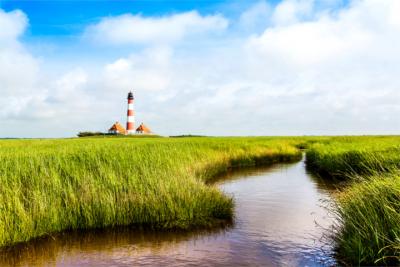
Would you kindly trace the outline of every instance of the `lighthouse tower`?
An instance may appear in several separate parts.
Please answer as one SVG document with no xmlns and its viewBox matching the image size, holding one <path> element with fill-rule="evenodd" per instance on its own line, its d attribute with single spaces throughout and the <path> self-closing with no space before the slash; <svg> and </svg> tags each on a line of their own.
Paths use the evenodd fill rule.
<svg viewBox="0 0 400 267">
<path fill-rule="evenodd" d="M 134 122 L 134 109 L 133 105 L 134 101 L 134 97 L 132 92 L 129 92 L 128 95 L 128 103 L 127 120 L 127 124 L 126 126 L 127 134 L 133 134 L 135 133 Z"/>
</svg>

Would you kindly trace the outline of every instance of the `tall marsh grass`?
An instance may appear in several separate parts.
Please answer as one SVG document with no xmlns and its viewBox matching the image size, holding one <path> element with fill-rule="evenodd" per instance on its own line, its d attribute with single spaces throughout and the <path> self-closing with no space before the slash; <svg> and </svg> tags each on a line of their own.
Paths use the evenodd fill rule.
<svg viewBox="0 0 400 267">
<path fill-rule="evenodd" d="M 336 242 L 338 257 L 347 264 L 356 265 L 400 265 L 400 137 L 392 136 L 390 137 L 337 137 L 325 142 L 313 144 L 307 151 L 307 166 L 324 176 L 346 181 L 347 185 L 337 198 L 337 209 L 339 224 L 334 238 Z"/>
<path fill-rule="evenodd" d="M 302 155 L 292 144 L 296 142 L 290 139 L 258 138 L 184 138 L 177 139 L 165 138 L 103 138 L 85 138 L 83 139 L 37 140 L 14 140 L 0 141 L 0 246 L 9 245 L 52 233 L 70 229 L 102 228 L 107 226 L 126 225 L 137 225 L 161 229 L 178 228 L 182 229 L 211 226 L 219 221 L 232 219 L 233 201 L 212 186 L 206 185 L 206 181 L 230 168 L 244 166 L 298 160 Z"/>
<path fill-rule="evenodd" d="M 400 137 L 392 136 L 379 136 L 375 137 L 367 136 L 362 137 L 336 137 L 326 140 L 317 142 L 311 145 L 307 151 L 307 165 L 315 171 L 325 176 L 341 179 L 353 178 L 358 175 L 368 176 L 380 173 L 385 173 L 400 169 Z"/>
<path fill-rule="evenodd" d="M 338 255 L 346 264 L 361 265 L 400 264 L 400 137 L 312 137 L 290 138 L 279 137 L 263 138 L 92 138 L 49 140 L 0 140 L 0 246 L 10 245 L 64 230 L 98 228 L 121 225 L 135 225 L 160 229 L 208 227 L 233 218 L 233 201 L 207 182 L 231 168 L 271 164 L 277 162 L 291 162 L 301 159 L 301 149 L 307 149 L 307 166 L 325 176 L 347 181 L 347 186 L 338 194 L 337 211 L 340 224 L 335 235 Z"/>
<path fill-rule="evenodd" d="M 337 244 L 338 254 L 345 262 L 357 265 L 395 265 L 400 263 L 400 176 L 396 175 L 383 176 L 385 177 L 376 176 L 367 181 L 354 184 L 347 190 L 339 196 L 338 217 L 342 226 L 335 238 Z"/>
</svg>

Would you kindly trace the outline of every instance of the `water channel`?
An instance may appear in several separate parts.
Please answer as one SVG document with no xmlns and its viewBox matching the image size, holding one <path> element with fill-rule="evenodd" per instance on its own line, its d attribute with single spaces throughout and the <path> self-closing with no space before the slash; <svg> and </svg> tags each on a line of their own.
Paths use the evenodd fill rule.
<svg viewBox="0 0 400 267">
<path fill-rule="evenodd" d="M 336 264 L 332 254 L 333 248 L 327 237 L 334 221 L 326 208 L 331 202 L 331 188 L 307 172 L 304 161 L 292 164 L 279 164 L 266 168 L 236 170 L 222 177 L 214 185 L 235 199 L 235 217 L 233 225 L 210 231 L 190 232 L 165 232 L 143 231 L 127 228 L 123 228 L 66 233 L 33 241 L 10 250 L 0 253 L 0 266 L 141 266 L 145 265 L 152 266 L 331 266 Z"/>
</svg>

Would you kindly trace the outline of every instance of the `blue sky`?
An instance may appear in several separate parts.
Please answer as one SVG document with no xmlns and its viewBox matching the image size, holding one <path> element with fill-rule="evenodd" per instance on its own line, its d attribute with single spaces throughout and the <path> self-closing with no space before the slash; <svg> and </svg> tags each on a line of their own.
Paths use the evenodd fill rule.
<svg viewBox="0 0 400 267">
<path fill-rule="evenodd" d="M 94 23 L 107 16 L 116 16 L 127 13 L 140 14 L 144 16 L 162 16 L 166 14 L 177 13 L 196 10 L 201 14 L 216 13 L 221 13 L 228 17 L 234 18 L 240 16 L 241 12 L 260 1 L 254 0 L 201 0 L 199 1 L 187 0 L 88 0 L 2 0 L 0 3 L 0 8 L 6 11 L 11 11 L 17 9 L 22 10 L 29 18 L 30 26 L 24 37 L 63 36 L 78 35 L 87 24 Z M 341 0 L 335 2 L 335 7 L 339 8 L 348 4 L 347 0 Z M 280 3 L 280 0 L 268 0 L 267 3 L 274 6 Z M 317 2 L 316 5 L 322 5 L 323 1 Z"/>
<path fill-rule="evenodd" d="M 0 122 L 2 126 L 0 137 L 70 137 L 82 130 L 105 131 L 115 121 L 125 122 L 126 95 L 129 90 L 135 90 L 137 123 L 144 122 L 159 134 L 256 135 L 367 134 L 395 134 L 400 132 L 400 99 L 398 75 L 400 62 L 400 2 L 396 0 L 312 0 L 160 1 L 97 0 L 77 1 L 17 1 L 0 1 L 0 70 Z"/>
<path fill-rule="evenodd" d="M 3 0 L 0 5 L 4 10 L 9 11 L 17 9 L 23 10 L 25 14 L 29 17 L 30 22 L 29 35 L 34 36 L 56 36 L 75 35 L 80 33 L 85 26 L 90 23 L 94 23 L 107 16 L 116 16 L 127 13 L 140 14 L 144 16 L 162 16 L 166 14 L 177 13 L 194 10 L 198 11 L 202 14 L 219 12 L 227 16 L 237 16 L 244 9 L 257 2 L 253 0 L 238 0 L 234 1 L 218 0 L 203 0 L 199 1 L 187 0 L 177 0 L 173 1 L 165 0 L 90 0 L 83 1 L 77 0 L 68 1 L 62 0 Z M 267 1 L 272 4 L 277 4 L 277 0 Z"/>
<path fill-rule="evenodd" d="M 99 22 L 102 18 L 119 16 L 125 14 L 139 14 L 145 17 L 160 17 L 172 14 L 176 14 L 193 11 L 194 10 L 203 15 L 212 14 L 222 14 L 233 21 L 237 19 L 244 10 L 259 2 L 256 0 L 236 0 L 232 1 L 220 0 L 203 0 L 199 1 L 183 0 L 177 0 L 173 1 L 165 0 L 90 0 L 83 1 L 77 0 L 19 0 L 0 0 L 0 8 L 6 11 L 20 10 L 24 12 L 29 20 L 29 24 L 24 33 L 20 38 L 31 51 L 36 54 L 53 58 L 56 54 L 61 59 L 66 58 L 80 58 L 83 56 L 89 58 L 91 62 L 101 61 L 104 59 L 97 56 L 99 53 L 114 56 L 126 54 L 134 48 L 130 47 L 126 48 L 121 48 L 117 51 L 113 48 L 101 47 L 100 49 L 81 42 L 81 37 L 82 33 L 88 25 Z M 267 4 L 274 5 L 279 4 L 279 0 L 269 0 Z"/>
</svg>

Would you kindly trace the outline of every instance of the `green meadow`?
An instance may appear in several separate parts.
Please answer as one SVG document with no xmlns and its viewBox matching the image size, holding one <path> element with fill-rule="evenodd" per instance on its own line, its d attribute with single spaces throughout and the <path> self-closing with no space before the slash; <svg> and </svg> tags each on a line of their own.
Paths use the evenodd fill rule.
<svg viewBox="0 0 400 267">
<path fill-rule="evenodd" d="M 281 162 L 293 162 L 301 159 L 302 149 L 306 149 L 308 167 L 328 180 L 338 180 L 343 184 L 336 195 L 337 205 L 333 211 L 339 215 L 339 221 L 333 236 L 337 246 L 338 259 L 348 264 L 399 264 L 400 252 L 400 137 L 386 136 L 370 137 L 259 137 L 215 138 L 209 137 L 175 138 L 96 138 L 29 140 L 0 140 L 0 246 L 7 246 L 64 230 L 98 228 L 129 225 L 159 229 L 185 229 L 211 227 L 228 222 L 233 218 L 234 201 L 206 182 L 233 168 L 266 165 Z"/>
</svg>

